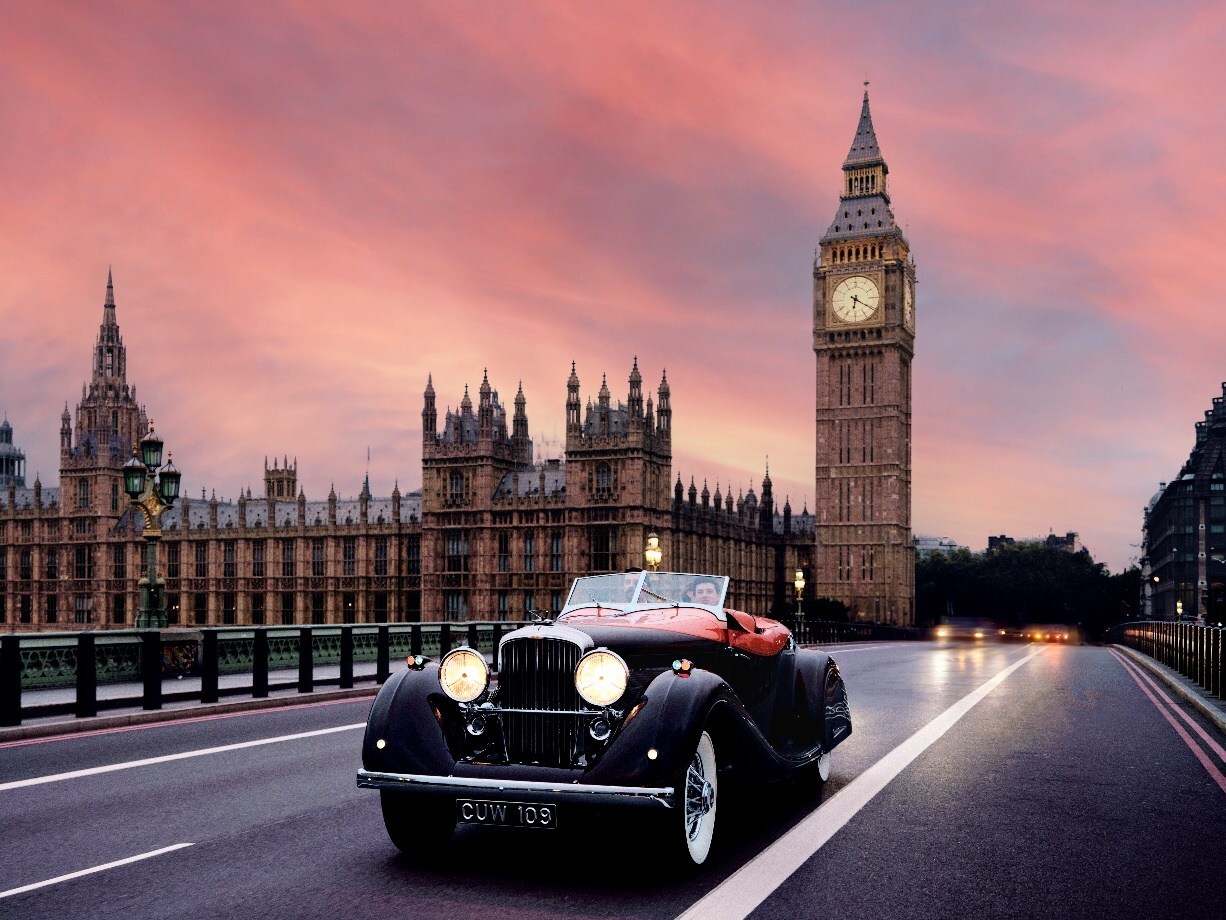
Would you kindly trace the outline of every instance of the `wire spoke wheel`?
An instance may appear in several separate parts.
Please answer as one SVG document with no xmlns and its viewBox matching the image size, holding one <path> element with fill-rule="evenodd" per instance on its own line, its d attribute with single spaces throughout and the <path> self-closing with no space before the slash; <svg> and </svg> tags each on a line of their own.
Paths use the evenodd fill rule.
<svg viewBox="0 0 1226 920">
<path fill-rule="evenodd" d="M 684 799 L 682 813 L 685 854 L 693 865 L 700 865 L 705 861 L 710 850 L 715 822 L 718 791 L 718 777 L 713 743 L 709 734 L 704 731 L 684 775 Z"/>
</svg>

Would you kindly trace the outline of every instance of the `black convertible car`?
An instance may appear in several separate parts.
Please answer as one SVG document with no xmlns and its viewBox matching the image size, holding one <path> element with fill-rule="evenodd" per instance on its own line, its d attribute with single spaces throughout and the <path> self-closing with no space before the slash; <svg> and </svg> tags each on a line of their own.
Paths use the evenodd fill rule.
<svg viewBox="0 0 1226 920">
<path fill-rule="evenodd" d="M 821 651 L 798 648 L 784 624 L 724 607 L 727 577 L 663 572 L 637 572 L 577 578 L 559 617 L 527 625 L 504 636 L 498 648 L 496 681 L 483 655 L 467 647 L 455 648 L 435 662 L 416 655 L 384 684 L 373 703 L 364 739 L 358 786 L 380 790 L 383 818 L 391 841 L 408 855 L 435 853 L 459 822 L 497 827 L 557 829 L 579 810 L 599 807 L 636 808 L 655 814 L 663 826 L 662 843 L 682 861 L 700 865 L 708 856 L 716 818 L 720 774 L 726 771 L 770 783 L 796 778 L 819 784 L 829 776 L 832 750 L 852 733 L 846 691 L 835 662 Z"/>
</svg>

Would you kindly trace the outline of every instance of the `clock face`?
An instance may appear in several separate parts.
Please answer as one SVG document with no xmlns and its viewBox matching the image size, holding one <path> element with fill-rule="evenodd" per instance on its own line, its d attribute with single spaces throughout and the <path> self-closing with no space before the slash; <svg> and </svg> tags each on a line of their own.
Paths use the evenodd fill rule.
<svg viewBox="0 0 1226 920">
<path fill-rule="evenodd" d="M 832 308 L 836 316 L 844 322 L 853 323 L 863 322 L 873 316 L 877 311 L 880 299 L 880 292 L 875 282 L 866 276 L 856 275 L 844 279 L 837 284 L 832 293 Z"/>
<path fill-rule="evenodd" d="M 914 307 L 914 301 L 913 286 L 912 281 L 908 280 L 904 282 L 904 321 L 908 328 L 913 327 Z"/>
</svg>

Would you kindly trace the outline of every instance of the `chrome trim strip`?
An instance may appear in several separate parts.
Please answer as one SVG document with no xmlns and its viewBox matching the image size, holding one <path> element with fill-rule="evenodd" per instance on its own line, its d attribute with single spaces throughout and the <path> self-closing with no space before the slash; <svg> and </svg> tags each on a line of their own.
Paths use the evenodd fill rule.
<svg viewBox="0 0 1226 920">
<path fill-rule="evenodd" d="M 401 789 L 451 793 L 469 791 L 543 794 L 563 799 L 584 800 L 606 797 L 672 806 L 676 795 L 675 787 L 648 787 L 569 783 L 555 783 L 536 781 L 379 772 L 359 769 L 357 773 L 357 786 L 362 788 Z"/>
</svg>

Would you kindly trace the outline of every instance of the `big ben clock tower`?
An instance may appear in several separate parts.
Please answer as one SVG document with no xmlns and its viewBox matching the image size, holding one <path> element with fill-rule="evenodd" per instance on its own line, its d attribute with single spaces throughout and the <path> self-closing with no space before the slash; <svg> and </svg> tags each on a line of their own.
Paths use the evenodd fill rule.
<svg viewBox="0 0 1226 920">
<path fill-rule="evenodd" d="M 887 181 L 888 169 L 878 147 L 866 90 L 856 134 L 842 167 L 843 183 L 837 212 L 822 240 L 813 265 L 814 348 L 816 355 L 816 596 L 838 599 L 847 605 L 853 620 L 908 625 L 914 624 L 914 554 L 911 529 L 911 369 L 915 331 L 915 269 L 907 241 L 892 214 Z"/>
</svg>

